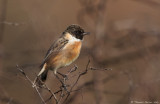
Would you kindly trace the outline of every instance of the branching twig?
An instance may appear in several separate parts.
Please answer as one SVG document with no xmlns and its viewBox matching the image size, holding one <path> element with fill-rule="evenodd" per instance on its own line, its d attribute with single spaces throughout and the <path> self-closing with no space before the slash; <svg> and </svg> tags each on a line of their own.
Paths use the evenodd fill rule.
<svg viewBox="0 0 160 104">
<path fill-rule="evenodd" d="M 21 72 L 28 81 L 33 85 L 33 82 L 31 80 L 26 74 L 23 70 L 24 69 L 21 69 L 17 64 L 17 69 Z M 39 96 L 44 104 L 46 104 L 38 89 L 36 85 L 35 87 L 34 87 Z"/>
<path fill-rule="evenodd" d="M 77 72 L 77 68 L 78 68 L 76 65 L 72 68 L 69 70 L 67 74 L 62 74 L 58 72 L 57 71 L 56 77 L 61 84 L 61 86 L 59 86 L 59 90 L 57 90 L 57 91 L 53 93 L 49 87 L 44 83 L 43 86 L 38 86 L 33 82 L 32 81 L 26 74 L 21 67 L 20 69 L 18 65 L 17 64 L 17 68 L 25 77 L 32 85 L 33 87 L 33 84 L 36 91 L 40 97 L 43 103 L 45 104 L 52 99 L 53 96 L 56 103 L 57 104 L 62 104 L 66 102 L 71 94 L 72 93 L 76 91 L 78 91 L 82 89 L 77 89 L 73 90 L 77 84 L 81 77 L 81 76 L 86 75 L 89 70 L 99 70 L 103 71 L 108 70 L 110 69 L 102 69 L 91 67 L 89 67 L 90 61 L 89 59 L 88 62 L 84 71 L 76 73 L 74 76 L 73 73 Z M 38 89 L 40 88 L 43 88 L 47 90 L 51 95 L 47 100 L 44 100 Z M 62 75 L 62 80 L 58 75 L 58 73 L 61 77 Z M 36 77 L 36 81 L 37 79 L 41 81 L 38 77 Z M 71 79 L 74 79 L 74 81 L 71 81 Z M 76 77 L 78 78 L 73 78 Z M 71 83 L 68 82 L 70 81 Z"/>
<path fill-rule="evenodd" d="M 79 73 L 78 77 L 74 84 L 72 86 L 67 96 L 64 101 L 65 102 L 68 98 L 70 95 L 70 91 L 71 93 L 73 89 L 78 82 L 81 76 L 87 73 L 88 71 L 88 67 L 90 63 L 90 60 L 89 60 L 86 66 L 86 68 L 84 72 Z"/>
<path fill-rule="evenodd" d="M 58 101 L 56 96 L 55 93 L 54 94 L 46 84 L 45 87 L 49 92 L 50 92 L 52 97 L 50 97 L 50 100 L 53 96 L 56 102 L 56 104 L 58 104 Z"/>
</svg>

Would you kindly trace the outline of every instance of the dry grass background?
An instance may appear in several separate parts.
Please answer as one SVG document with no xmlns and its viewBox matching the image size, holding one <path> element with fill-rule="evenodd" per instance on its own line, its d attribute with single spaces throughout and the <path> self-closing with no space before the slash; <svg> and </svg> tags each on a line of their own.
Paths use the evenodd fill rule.
<svg viewBox="0 0 160 104">
<path fill-rule="evenodd" d="M 68 67 L 60 70 L 63 72 L 70 68 L 75 64 L 79 67 L 78 70 L 84 70 L 89 58 L 91 59 L 91 66 L 102 68 L 112 68 L 112 71 L 93 71 L 81 78 L 77 86 L 79 87 L 83 87 L 81 91 L 73 93 L 67 103 L 68 104 L 129 104 L 133 101 L 148 101 L 152 102 L 156 101 L 160 103 L 160 70 L 159 72 L 160 64 L 159 65 L 160 57 L 160 19 L 160 0 L 93 0 L 71 0 L 69 1 L 63 0 L 0 0 L 0 104 L 40 104 L 41 100 L 30 84 L 26 81 L 24 79 L 16 68 L 16 63 L 23 67 L 26 73 L 33 79 L 39 70 L 38 68 L 47 50 L 53 42 L 65 29 L 69 24 L 78 24 L 85 28 L 85 30 L 91 32 L 91 36 L 85 37 L 81 54 L 77 61 Z M 47 84 L 54 91 L 58 83 L 55 79 L 52 73 L 50 73 Z M 49 96 L 44 92 L 42 92 L 43 96 Z M 53 100 L 48 104 L 53 103 Z"/>
</svg>

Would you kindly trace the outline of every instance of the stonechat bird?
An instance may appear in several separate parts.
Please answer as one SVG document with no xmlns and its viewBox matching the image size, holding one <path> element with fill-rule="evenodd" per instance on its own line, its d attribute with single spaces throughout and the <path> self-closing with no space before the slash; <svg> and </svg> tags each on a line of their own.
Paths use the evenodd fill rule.
<svg viewBox="0 0 160 104">
<path fill-rule="evenodd" d="M 46 80 L 47 76 L 48 70 L 50 70 L 54 71 L 54 74 L 56 74 L 58 69 L 69 65 L 77 59 L 80 53 L 81 48 L 82 44 L 82 41 L 84 36 L 89 34 L 89 32 L 85 32 L 79 25 L 71 25 L 67 27 L 67 28 L 57 40 L 52 44 L 47 53 L 44 59 L 42 64 L 41 65 L 41 69 L 38 75 L 39 79 L 43 82 Z"/>
</svg>

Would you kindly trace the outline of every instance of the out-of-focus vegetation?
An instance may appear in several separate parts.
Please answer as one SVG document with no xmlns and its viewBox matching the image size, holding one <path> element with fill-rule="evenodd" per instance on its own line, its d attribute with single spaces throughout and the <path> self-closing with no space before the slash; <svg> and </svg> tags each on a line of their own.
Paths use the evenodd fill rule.
<svg viewBox="0 0 160 104">
<path fill-rule="evenodd" d="M 160 19 L 160 0 L 82 0 L 46 0 L 0 0 L 0 104 L 40 104 L 41 100 L 37 94 L 27 81 L 21 76 L 16 68 L 16 64 L 22 66 L 26 73 L 33 79 L 39 71 L 39 66 L 43 59 L 47 50 L 56 38 L 58 38 L 68 25 L 73 24 L 80 24 L 85 30 L 90 32 L 92 34 L 84 38 L 81 54 L 77 61 L 68 67 L 60 70 L 61 72 L 65 72 L 76 64 L 79 70 L 84 70 L 89 58 L 91 61 L 91 65 L 98 68 L 112 68 L 112 71 L 94 71 L 80 79 L 77 88 L 82 88 L 82 90 L 73 93 L 66 104 L 112 104 L 127 104 L 146 101 L 151 102 L 156 102 L 160 103 L 160 69 L 159 71 L 160 65 L 159 63 L 160 59 Z M 58 83 L 51 72 L 46 83 L 53 91 L 55 91 Z M 48 96 L 45 91 L 41 94 L 45 97 Z"/>
</svg>

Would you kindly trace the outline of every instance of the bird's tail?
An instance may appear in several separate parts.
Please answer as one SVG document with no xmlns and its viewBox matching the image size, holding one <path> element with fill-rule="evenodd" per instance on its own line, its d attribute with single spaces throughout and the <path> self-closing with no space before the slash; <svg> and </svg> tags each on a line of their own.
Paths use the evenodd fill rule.
<svg viewBox="0 0 160 104">
<path fill-rule="evenodd" d="M 38 78 L 36 79 L 36 83 L 41 86 L 42 85 L 43 85 L 47 78 L 48 70 L 46 67 L 46 64 L 44 64 L 41 70 L 38 75 Z"/>
<path fill-rule="evenodd" d="M 45 70 L 40 76 L 40 80 L 43 82 L 45 82 L 47 78 L 48 70 Z"/>
</svg>

